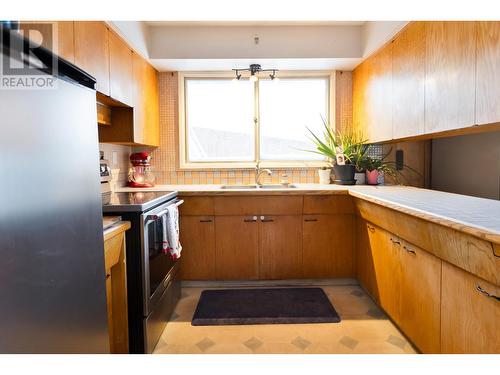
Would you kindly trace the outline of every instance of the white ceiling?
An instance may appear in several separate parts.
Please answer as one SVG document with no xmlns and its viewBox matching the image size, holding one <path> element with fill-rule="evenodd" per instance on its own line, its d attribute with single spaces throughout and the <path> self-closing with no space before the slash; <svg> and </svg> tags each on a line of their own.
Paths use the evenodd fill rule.
<svg viewBox="0 0 500 375">
<path fill-rule="evenodd" d="M 144 21 L 149 26 L 336 26 L 363 26 L 367 21 Z"/>
<path fill-rule="evenodd" d="M 258 63 L 265 67 L 271 67 L 281 70 L 352 70 L 358 63 L 393 37 L 407 22 L 403 21 L 301 21 L 297 22 L 285 21 L 199 21 L 109 21 L 110 26 L 129 42 L 134 49 L 145 57 L 160 71 L 204 71 L 227 70 L 238 67 L 245 67 L 252 63 Z M 259 36 L 259 43 L 255 45 L 254 36 Z"/>
</svg>

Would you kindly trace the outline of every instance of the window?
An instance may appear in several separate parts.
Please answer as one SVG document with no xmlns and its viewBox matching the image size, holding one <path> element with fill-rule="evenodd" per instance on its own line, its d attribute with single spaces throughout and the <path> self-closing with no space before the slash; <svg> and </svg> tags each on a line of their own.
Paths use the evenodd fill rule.
<svg viewBox="0 0 500 375">
<path fill-rule="evenodd" d="M 271 167 L 316 166 L 322 164 L 324 159 L 319 155 L 305 151 L 313 148 L 307 127 L 317 134 L 323 133 L 323 120 L 329 120 L 330 86 L 330 74 L 317 72 L 300 74 L 280 74 L 280 80 L 261 79 L 254 83 L 244 78 L 235 82 L 232 75 L 186 74 L 179 74 L 180 132 L 180 156 L 181 168 L 238 168 L 253 167 L 258 160 L 262 165 Z"/>
</svg>

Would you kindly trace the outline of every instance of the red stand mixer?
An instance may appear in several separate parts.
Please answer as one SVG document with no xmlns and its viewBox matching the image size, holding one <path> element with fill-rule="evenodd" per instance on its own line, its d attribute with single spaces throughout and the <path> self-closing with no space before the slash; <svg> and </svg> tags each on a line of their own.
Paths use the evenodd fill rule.
<svg viewBox="0 0 500 375">
<path fill-rule="evenodd" d="M 142 188 L 153 187 L 154 185 L 155 178 L 151 170 L 150 161 L 151 157 L 147 152 L 139 152 L 137 153 L 133 153 L 130 157 L 130 161 L 133 166 L 129 169 L 127 186 L 132 187 L 138 188 Z"/>
</svg>

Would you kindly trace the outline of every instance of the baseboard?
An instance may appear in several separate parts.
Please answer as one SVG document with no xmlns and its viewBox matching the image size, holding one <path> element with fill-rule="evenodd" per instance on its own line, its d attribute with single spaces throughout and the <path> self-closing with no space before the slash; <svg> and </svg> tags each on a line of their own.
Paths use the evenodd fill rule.
<svg viewBox="0 0 500 375">
<path fill-rule="evenodd" d="M 280 280 L 231 280 L 225 281 L 211 280 L 189 281 L 181 281 L 181 287 L 200 287 L 209 288 L 232 287 L 276 287 L 299 286 L 350 286 L 359 285 L 359 282 L 353 278 L 338 278 L 334 279 L 302 279 Z"/>
</svg>

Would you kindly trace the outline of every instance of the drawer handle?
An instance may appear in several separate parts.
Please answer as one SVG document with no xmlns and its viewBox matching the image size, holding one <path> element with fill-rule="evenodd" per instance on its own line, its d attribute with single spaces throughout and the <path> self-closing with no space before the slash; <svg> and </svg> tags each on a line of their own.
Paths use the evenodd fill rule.
<svg viewBox="0 0 500 375">
<path fill-rule="evenodd" d="M 411 249 L 406 246 L 403 246 L 403 247 L 409 254 L 416 255 L 416 252 L 415 251 Z"/>
<path fill-rule="evenodd" d="M 485 290 L 479 285 L 477 285 L 476 290 L 482 294 L 487 297 L 492 298 L 498 301 L 500 301 L 500 297 L 495 295 L 491 294 Z"/>
<path fill-rule="evenodd" d="M 396 240 L 395 240 L 392 238 L 390 238 L 390 241 L 399 246 L 401 243 L 400 241 Z"/>
<path fill-rule="evenodd" d="M 317 219 L 304 219 L 305 222 L 316 222 L 319 220 Z"/>
<path fill-rule="evenodd" d="M 257 220 L 257 216 L 253 216 L 252 218 L 244 219 L 244 222 L 256 222 Z"/>
<path fill-rule="evenodd" d="M 265 216 L 260 216 L 261 222 L 274 222 L 274 219 L 267 218 L 266 220 Z"/>
<path fill-rule="evenodd" d="M 211 223 L 212 221 L 212 219 L 200 219 L 199 222 L 202 223 Z"/>
</svg>

